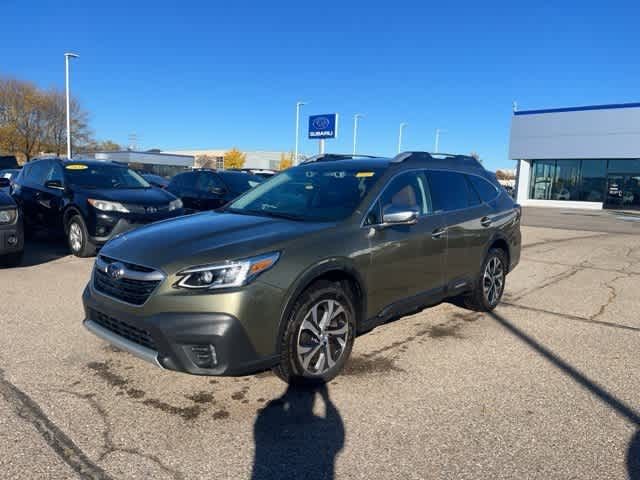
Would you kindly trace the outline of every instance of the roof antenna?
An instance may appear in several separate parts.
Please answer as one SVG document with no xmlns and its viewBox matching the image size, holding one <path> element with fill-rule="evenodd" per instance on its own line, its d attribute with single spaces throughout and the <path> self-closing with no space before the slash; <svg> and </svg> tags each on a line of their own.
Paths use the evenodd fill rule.
<svg viewBox="0 0 640 480">
<path fill-rule="evenodd" d="M 516 100 L 515 99 L 512 103 L 512 110 L 514 113 L 518 111 L 518 105 Z"/>
</svg>

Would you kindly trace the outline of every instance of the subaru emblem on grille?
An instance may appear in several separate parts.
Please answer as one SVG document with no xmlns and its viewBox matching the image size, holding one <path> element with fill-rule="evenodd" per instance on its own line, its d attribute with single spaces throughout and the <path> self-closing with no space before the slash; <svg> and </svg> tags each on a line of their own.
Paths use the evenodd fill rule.
<svg viewBox="0 0 640 480">
<path fill-rule="evenodd" d="M 119 262 L 115 262 L 108 265 L 106 273 L 114 280 L 119 280 L 124 276 L 125 270 L 125 265 Z"/>
<path fill-rule="evenodd" d="M 153 214 L 157 212 L 157 208 L 155 207 L 149 206 L 151 207 L 146 207 L 145 211 L 149 214 Z"/>
</svg>

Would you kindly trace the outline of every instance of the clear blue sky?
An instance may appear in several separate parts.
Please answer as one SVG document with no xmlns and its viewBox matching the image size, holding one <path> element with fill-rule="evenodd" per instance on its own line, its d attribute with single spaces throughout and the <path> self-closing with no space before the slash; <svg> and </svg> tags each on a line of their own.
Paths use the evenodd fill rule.
<svg viewBox="0 0 640 480">
<path fill-rule="evenodd" d="M 353 113 L 364 113 L 358 142 L 362 153 L 391 154 L 396 150 L 398 123 L 407 121 L 405 149 L 432 149 L 435 127 L 447 130 L 441 139 L 441 151 L 479 152 L 489 168 L 511 167 L 507 152 L 512 100 L 517 100 L 521 109 L 589 104 L 640 101 L 640 2 L 538 1 L 534 2 L 446 1 L 366 1 L 229 1 L 175 2 L 137 0 L 98 2 L 78 1 L 0 0 L 2 35 L 0 46 L 0 74 L 34 81 L 44 87 L 64 85 L 63 52 L 76 51 L 82 57 L 73 64 L 72 90 L 91 114 L 91 125 L 97 137 L 126 144 L 129 132 L 139 133 L 141 147 L 169 149 L 238 147 L 242 149 L 293 150 L 295 101 L 299 99 L 311 102 L 304 110 L 301 151 L 314 154 L 317 144 L 305 139 L 306 115 L 339 111 L 342 120 L 340 138 L 327 143 L 327 151 L 351 151 Z"/>
</svg>

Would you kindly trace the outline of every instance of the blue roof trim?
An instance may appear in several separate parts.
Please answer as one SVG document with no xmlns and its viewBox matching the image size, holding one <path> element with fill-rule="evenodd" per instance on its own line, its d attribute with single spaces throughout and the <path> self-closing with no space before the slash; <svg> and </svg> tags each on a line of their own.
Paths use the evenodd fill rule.
<svg viewBox="0 0 640 480">
<path fill-rule="evenodd" d="M 636 108 L 640 108 L 640 103 L 626 103 L 624 104 L 616 104 L 596 105 L 572 107 L 561 108 L 543 109 L 535 110 L 515 111 L 513 115 L 523 115 L 540 114 L 553 113 L 570 112 L 579 111 L 600 110 L 613 109 Z"/>
</svg>

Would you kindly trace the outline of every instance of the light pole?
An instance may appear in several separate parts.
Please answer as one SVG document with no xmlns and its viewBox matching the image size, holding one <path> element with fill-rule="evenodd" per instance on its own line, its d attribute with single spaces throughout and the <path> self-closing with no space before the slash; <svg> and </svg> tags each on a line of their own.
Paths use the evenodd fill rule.
<svg viewBox="0 0 640 480">
<path fill-rule="evenodd" d="M 446 130 L 442 130 L 438 128 L 436 128 L 435 133 L 434 152 L 434 153 L 438 153 L 439 149 L 439 143 L 440 135 L 441 133 L 445 133 L 447 132 Z"/>
<path fill-rule="evenodd" d="M 354 116 L 354 120 L 353 141 L 353 153 L 354 157 L 356 155 L 357 141 L 358 120 L 364 117 L 364 115 L 362 114 L 356 113 Z"/>
<path fill-rule="evenodd" d="M 71 160 L 71 132 L 70 109 L 70 104 L 69 81 L 69 58 L 78 58 L 79 55 L 72 53 L 65 53 L 65 79 L 66 101 L 66 125 L 67 147 L 67 158 Z"/>
<path fill-rule="evenodd" d="M 402 122 L 399 127 L 398 146 L 398 152 L 399 154 L 402 150 L 402 146 L 403 132 L 404 129 L 408 124 L 404 122 Z"/>
<path fill-rule="evenodd" d="M 294 166 L 298 164 L 298 159 L 299 137 L 299 125 L 300 107 L 307 104 L 307 102 L 298 101 L 296 104 L 296 109 L 295 132 L 295 145 L 294 162 Z"/>
</svg>

